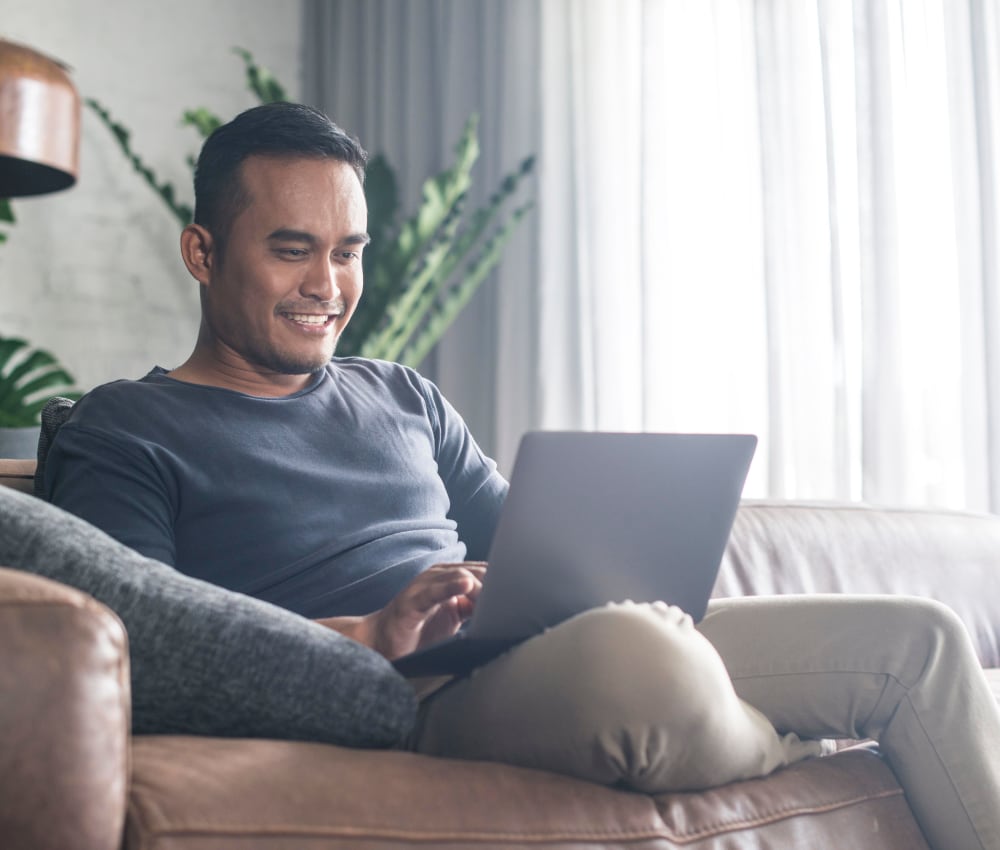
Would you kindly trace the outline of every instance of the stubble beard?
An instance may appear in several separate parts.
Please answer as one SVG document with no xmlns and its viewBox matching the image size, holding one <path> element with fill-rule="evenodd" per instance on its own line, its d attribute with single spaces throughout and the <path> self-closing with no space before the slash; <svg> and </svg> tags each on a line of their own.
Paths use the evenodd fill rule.
<svg viewBox="0 0 1000 850">
<path fill-rule="evenodd" d="M 271 349 L 251 352 L 252 359 L 258 366 L 278 374 L 291 375 L 313 374 L 325 368 L 334 355 L 340 334 L 334 337 L 329 355 L 317 355 L 309 358 L 303 355 L 297 356 L 289 352 Z"/>
</svg>

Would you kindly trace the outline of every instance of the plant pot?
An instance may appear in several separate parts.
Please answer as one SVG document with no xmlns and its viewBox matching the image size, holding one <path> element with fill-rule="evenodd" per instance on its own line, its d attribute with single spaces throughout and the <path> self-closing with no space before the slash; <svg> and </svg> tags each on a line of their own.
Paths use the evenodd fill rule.
<svg viewBox="0 0 1000 850">
<path fill-rule="evenodd" d="M 40 430 L 40 426 L 29 426 L 31 427 L 7 428 L 0 428 L 0 458 L 33 459 L 37 457 L 37 449 Z"/>
</svg>

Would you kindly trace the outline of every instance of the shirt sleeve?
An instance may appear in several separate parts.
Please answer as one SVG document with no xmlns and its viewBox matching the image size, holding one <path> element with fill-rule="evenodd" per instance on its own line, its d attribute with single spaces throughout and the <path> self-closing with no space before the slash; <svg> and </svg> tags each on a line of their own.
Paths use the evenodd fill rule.
<svg viewBox="0 0 1000 850">
<path fill-rule="evenodd" d="M 465 543 L 469 560 L 486 560 L 508 487 L 507 482 L 497 469 L 496 462 L 482 452 L 461 416 L 445 398 L 433 383 L 423 380 L 423 388 L 428 402 L 437 440 L 436 452 L 439 473 L 448 492 L 450 503 L 448 517 L 456 523 L 460 540 Z"/>
<path fill-rule="evenodd" d="M 122 543 L 146 556 L 171 565 L 175 564 L 174 518 L 176 501 L 164 475 L 143 448 L 96 430 L 68 422 L 59 429 L 48 456 L 44 483 L 47 499 L 57 506 L 91 523 Z"/>
</svg>

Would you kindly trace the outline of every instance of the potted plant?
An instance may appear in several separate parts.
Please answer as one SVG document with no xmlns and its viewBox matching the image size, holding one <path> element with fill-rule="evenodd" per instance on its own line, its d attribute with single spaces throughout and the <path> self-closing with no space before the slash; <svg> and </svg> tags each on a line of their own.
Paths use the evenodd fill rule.
<svg viewBox="0 0 1000 850">
<path fill-rule="evenodd" d="M 72 390 L 73 378 L 49 352 L 31 346 L 24 339 L 0 337 L 0 458 L 32 458 L 36 456 L 41 411 L 45 403 L 56 394 L 76 400 L 80 394 Z"/>
<path fill-rule="evenodd" d="M 0 458 L 35 458 L 37 450 L 41 410 L 46 402 L 56 394 L 76 400 L 81 394 L 72 389 L 74 380 L 50 352 L 31 347 L 25 339 L 0 336 Z M 16 219 L 8 199 L 0 199 L 0 222 L 8 226 L 15 223 Z M 7 240 L 8 234 L 0 229 L 0 244 Z"/>
<path fill-rule="evenodd" d="M 0 191 L 0 245 L 7 240 L 9 228 L 17 221 L 8 198 L 60 191 L 74 184 L 77 175 L 80 111 L 79 97 L 65 65 L 24 45 L 0 39 L 0 61 L 3 83 L 0 87 L 0 116 L 4 130 L 2 142 L 3 182 Z M 60 393 L 76 398 L 80 394 L 70 391 L 73 379 L 49 352 L 32 348 L 24 339 L 0 337 L 0 457 L 31 458 L 36 456 L 42 408 L 52 395 Z"/>
<path fill-rule="evenodd" d="M 363 308 L 346 328 L 338 344 L 337 354 L 394 360 L 414 367 L 420 363 L 499 261 L 504 247 L 532 205 L 530 201 L 508 212 L 504 208 L 533 167 L 535 158 L 527 156 L 513 172 L 507 175 L 483 207 L 467 215 L 465 209 L 473 165 L 478 157 L 477 116 L 471 115 L 455 148 L 455 163 L 423 183 L 421 206 L 413 215 L 400 223 L 396 176 L 384 156 L 373 156 L 367 169 L 365 191 L 368 202 L 371 242 L 364 252 L 365 295 Z M 192 206 L 181 201 L 174 185 L 160 180 L 150 166 L 132 149 L 129 130 L 114 118 L 103 104 L 90 98 L 85 102 L 108 128 L 132 166 L 169 209 L 182 227 L 192 222 Z M 234 48 L 244 61 L 247 87 L 263 103 L 287 100 L 285 91 L 269 70 L 256 64 L 248 50 Z M 182 121 L 205 138 L 223 122 L 205 108 L 185 111 Z M 194 168 L 194 158 L 188 157 L 188 166 Z"/>
</svg>

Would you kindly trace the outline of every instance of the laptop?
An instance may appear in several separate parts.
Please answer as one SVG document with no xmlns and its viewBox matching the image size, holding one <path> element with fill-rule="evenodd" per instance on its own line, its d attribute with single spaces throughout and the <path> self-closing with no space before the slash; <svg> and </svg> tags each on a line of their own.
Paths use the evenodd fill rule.
<svg viewBox="0 0 1000 850">
<path fill-rule="evenodd" d="M 615 601 L 664 601 L 682 608 L 698 622 L 705 614 L 757 442 L 754 435 L 575 432 L 541 431 L 523 435 L 488 558 L 489 565 L 473 614 L 457 635 L 395 660 L 394 667 L 405 676 L 462 675 L 500 655 L 509 648 L 581 612 Z"/>
</svg>

